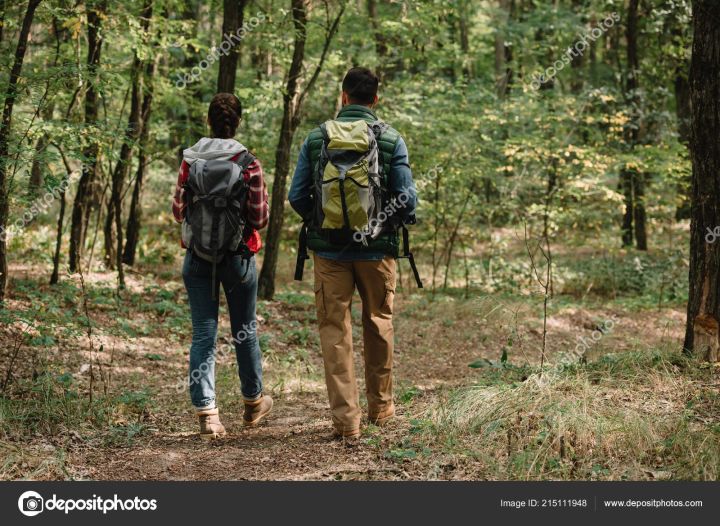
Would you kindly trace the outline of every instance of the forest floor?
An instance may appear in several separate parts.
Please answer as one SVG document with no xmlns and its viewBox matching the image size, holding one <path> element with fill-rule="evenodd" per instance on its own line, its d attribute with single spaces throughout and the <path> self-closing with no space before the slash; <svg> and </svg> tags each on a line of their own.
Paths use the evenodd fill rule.
<svg viewBox="0 0 720 526">
<path fill-rule="evenodd" d="M 578 300 L 561 296 L 551 304 L 545 372 L 539 374 L 542 333 L 542 298 L 473 293 L 467 299 L 461 289 L 444 293 L 400 288 L 396 296 L 395 392 L 398 417 L 386 428 L 365 425 L 360 443 L 352 448 L 332 439 L 310 282 L 283 284 L 274 301 L 258 303 L 260 341 L 264 356 L 266 392 L 275 398 L 275 408 L 262 426 L 249 430 L 241 427 L 241 400 L 234 355 L 220 357 L 217 374 L 218 405 L 229 436 L 214 442 L 201 441 L 183 382 L 191 333 L 184 292 L 172 261 L 163 272 L 143 275 L 132 272 L 120 300 L 114 295 L 115 273 L 96 272 L 85 278 L 85 289 L 77 276 L 52 289 L 34 266 L 15 266 L 10 311 L 17 313 L 0 326 L 0 371 L 7 395 L 0 397 L 0 479 L 201 480 L 515 479 L 632 479 L 717 478 L 720 467 L 720 369 L 695 366 L 680 355 L 685 313 L 678 307 L 630 309 L 623 302 Z M 362 393 L 361 334 L 355 323 L 356 371 Z M 589 343 L 582 361 L 570 353 L 581 337 Z M 219 339 L 229 341 L 229 323 L 223 307 Z"/>
</svg>

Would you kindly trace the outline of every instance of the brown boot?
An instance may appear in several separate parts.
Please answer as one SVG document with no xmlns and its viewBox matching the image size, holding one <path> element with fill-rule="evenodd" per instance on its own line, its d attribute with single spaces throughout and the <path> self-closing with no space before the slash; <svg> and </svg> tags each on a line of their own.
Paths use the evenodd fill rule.
<svg viewBox="0 0 720 526">
<path fill-rule="evenodd" d="M 381 427 L 385 425 L 391 421 L 395 416 L 395 407 L 392 403 L 389 407 L 383 411 L 375 415 L 369 414 L 369 422 L 377 426 Z"/>
<path fill-rule="evenodd" d="M 360 443 L 360 438 L 361 434 L 359 429 L 351 430 L 343 432 L 335 429 L 332 436 L 333 440 L 341 441 L 344 446 L 350 448 L 357 447 Z"/>
<path fill-rule="evenodd" d="M 215 409 L 200 411 L 197 413 L 199 418 L 200 426 L 200 437 L 207 440 L 213 440 L 222 437 L 226 435 L 226 431 L 219 418 L 219 411 L 216 407 Z"/>
<path fill-rule="evenodd" d="M 243 425 L 245 426 L 252 427 L 258 425 L 261 420 L 270 412 L 273 406 L 273 401 L 271 397 L 267 395 L 263 395 L 258 400 L 252 401 L 244 401 L 245 409 L 243 419 Z"/>
</svg>

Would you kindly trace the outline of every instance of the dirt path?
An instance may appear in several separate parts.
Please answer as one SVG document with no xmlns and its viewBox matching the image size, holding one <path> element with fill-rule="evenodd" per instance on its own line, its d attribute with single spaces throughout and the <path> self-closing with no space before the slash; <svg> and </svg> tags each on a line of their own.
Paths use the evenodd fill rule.
<svg viewBox="0 0 720 526">
<path fill-rule="evenodd" d="M 171 417 L 176 425 L 189 431 L 169 433 L 155 433 L 134 447 L 124 449 L 100 450 L 82 456 L 77 465 L 87 477 L 95 479 L 240 480 L 335 479 L 376 478 L 403 474 L 395 465 L 383 459 L 374 448 L 366 447 L 348 448 L 330 439 L 325 407 L 316 393 L 304 396 L 291 396 L 278 400 L 277 408 L 264 426 L 253 430 L 242 430 L 239 415 L 226 411 L 224 421 L 229 430 L 228 436 L 222 440 L 211 443 L 202 442 L 192 430 L 195 424 L 191 418 Z"/>
<path fill-rule="evenodd" d="M 386 428 L 366 426 L 361 444 L 350 448 L 332 438 L 320 356 L 312 332 L 308 337 L 308 348 L 298 357 L 280 341 L 289 319 L 304 322 L 313 315 L 311 304 L 306 301 L 300 304 L 277 302 L 267 305 L 266 318 L 273 321 L 261 324 L 261 332 L 272 335 L 276 343 L 266 355 L 265 384 L 276 403 L 273 412 L 259 428 L 250 430 L 242 428 L 239 389 L 232 356 L 223 358 L 218 367 L 218 396 L 222 419 L 228 431 L 228 437 L 211 443 L 200 440 L 196 432 L 197 425 L 186 400 L 187 394 L 174 389 L 174 380 L 184 371 L 186 357 L 181 353 L 163 351 L 153 339 L 145 339 L 141 345 L 143 353 L 163 353 L 168 356 L 156 365 L 143 363 L 141 352 L 124 353 L 121 359 L 126 378 L 119 381 L 131 388 L 131 377 L 162 378 L 163 383 L 153 408 L 145 418 L 150 431 L 127 446 L 115 447 L 97 447 L 93 444 L 78 444 L 66 459 L 74 476 L 91 479 L 170 480 L 331 480 L 427 478 L 422 465 L 415 466 L 392 457 L 387 452 L 401 446 L 412 425 L 413 418 L 433 397 L 433 391 L 469 380 L 473 373 L 467 366 L 474 356 L 468 349 L 459 349 L 451 359 L 444 355 L 417 359 L 428 350 L 420 346 L 413 346 L 413 352 L 399 348 L 396 358 L 398 419 Z M 356 372 L 361 375 L 361 340 L 356 336 Z M 464 363 L 455 374 L 455 361 Z M 363 383 L 359 376 L 359 385 L 362 393 Z"/>
<path fill-rule="evenodd" d="M 26 443 L 8 446 L 56 455 L 62 450 L 62 471 L 36 471 L 34 477 L 109 480 L 246 480 L 460 479 L 475 478 L 482 472 L 476 458 L 439 454 L 425 455 L 414 441 L 427 408 L 442 403 L 454 387 L 472 385 L 480 373 L 467 365 L 483 358 L 497 362 L 504 351 L 512 364 L 539 363 L 540 322 L 535 305 L 526 300 L 512 304 L 493 298 L 464 298 L 397 293 L 395 390 L 398 418 L 385 429 L 365 425 L 360 445 L 349 448 L 331 438 L 331 430 L 310 285 L 287 286 L 275 301 L 259 304 L 261 346 L 264 353 L 266 390 L 276 401 L 273 413 L 260 428 L 249 430 L 241 428 L 241 401 L 234 356 L 220 358 L 217 374 L 218 405 L 229 436 L 211 443 L 200 440 L 186 390 L 177 387 L 186 374 L 190 331 L 182 287 L 177 281 L 158 284 L 149 279 L 132 283 L 123 307 L 102 299 L 104 292 L 91 300 L 94 352 L 81 332 L 61 340 L 48 359 L 60 371 L 69 371 L 85 398 L 92 364 L 96 391 L 121 402 L 114 406 L 109 429 L 64 430 L 56 441 L 39 434 Z M 681 341 L 684 313 L 671 309 L 627 315 L 621 311 L 599 308 L 591 311 L 568 307 L 556 310 L 549 324 L 551 361 L 560 359 L 557 349 L 571 349 L 580 335 L 589 336 L 600 321 L 616 313 L 620 320 L 613 332 L 604 336 L 591 353 L 630 351 L 638 340 L 659 345 Z M 361 338 L 359 328 L 355 326 L 356 372 L 362 393 Z M 97 276 L 95 286 L 112 287 L 112 274 Z M 229 333 L 226 313 L 221 312 L 221 336 Z M 31 371 L 18 369 L 18 376 L 31 377 Z"/>
<path fill-rule="evenodd" d="M 498 311 L 488 319 L 478 316 L 478 311 L 489 312 L 486 305 L 459 303 L 429 306 L 416 298 L 400 298 L 398 302 L 396 370 L 396 400 L 399 418 L 386 428 L 366 427 L 360 445 L 350 449 L 332 439 L 321 362 L 314 330 L 312 301 L 300 296 L 288 296 L 283 300 L 264 304 L 261 330 L 272 342 L 266 352 L 265 383 L 276 402 L 274 412 L 259 429 L 247 430 L 241 427 L 241 408 L 233 357 L 223 358 L 218 370 L 218 394 L 223 420 L 230 433 L 225 439 L 207 444 L 196 435 L 196 422 L 186 403 L 187 394 L 172 388 L 179 373 L 183 374 L 186 360 L 182 344 L 166 360 L 148 365 L 137 352 L 125 355 L 127 371 L 143 370 L 141 375 L 156 382 L 159 376 L 165 383 L 158 393 L 154 407 L 146 417 L 150 432 L 124 447 L 93 447 L 86 444 L 71 452 L 68 461 L 75 476 L 94 479 L 226 480 L 330 480 L 463 478 L 463 461 L 459 459 L 406 457 L 403 449 L 411 438 L 416 420 L 430 404 L 438 403 L 452 387 L 471 384 L 477 373 L 467 365 L 481 357 L 497 359 L 500 350 L 496 342 L 506 340 L 514 332 L 507 312 Z M 658 316 L 655 312 L 628 318 L 603 343 L 603 347 L 621 351 L 620 342 L 631 347 L 639 326 L 653 325 L 653 331 L 644 333 L 658 342 L 678 338 L 682 325 L 682 313 L 669 310 Z M 558 347 L 570 347 L 579 330 L 588 335 L 595 321 L 608 313 L 567 310 L 552 319 L 553 338 Z M 531 322 L 522 326 L 520 342 L 515 345 L 513 360 L 535 359 L 539 333 Z M 360 335 L 356 332 L 356 372 L 361 377 Z M 296 323 L 301 333 L 293 332 Z M 364 385 L 359 377 L 361 393 Z M 152 340 L 143 344 L 153 346 Z"/>
</svg>

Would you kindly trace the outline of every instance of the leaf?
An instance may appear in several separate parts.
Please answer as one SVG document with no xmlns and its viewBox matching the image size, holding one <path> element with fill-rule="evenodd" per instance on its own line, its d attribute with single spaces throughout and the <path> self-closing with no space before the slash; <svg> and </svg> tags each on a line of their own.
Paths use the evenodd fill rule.
<svg viewBox="0 0 720 526">
<path fill-rule="evenodd" d="M 161 355 L 153 353 L 150 353 L 145 355 L 145 358 L 152 361 L 162 361 L 163 359 L 163 357 Z"/>
<path fill-rule="evenodd" d="M 484 358 L 479 360 L 478 360 L 469 364 L 469 367 L 472 368 L 477 369 L 490 366 L 491 367 L 495 366 L 494 365 L 490 360 Z"/>
<path fill-rule="evenodd" d="M 385 456 L 390 459 L 399 460 L 413 459 L 417 457 L 417 452 L 413 449 L 393 449 L 386 452 Z"/>
</svg>

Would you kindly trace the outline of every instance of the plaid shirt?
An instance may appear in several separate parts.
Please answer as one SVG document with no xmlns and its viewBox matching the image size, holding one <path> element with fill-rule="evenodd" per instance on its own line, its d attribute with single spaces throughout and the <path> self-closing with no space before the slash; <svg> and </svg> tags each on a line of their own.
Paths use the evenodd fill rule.
<svg viewBox="0 0 720 526">
<path fill-rule="evenodd" d="M 249 185 L 247 205 L 247 225 L 244 237 L 244 242 L 253 253 L 257 253 L 262 248 L 262 243 L 259 231 L 267 225 L 269 218 L 268 193 L 264 178 L 262 167 L 258 159 L 255 159 L 243 174 L 243 178 Z M 174 218 L 179 223 L 183 222 L 187 205 L 184 186 L 189 178 L 189 165 L 184 159 L 180 167 L 172 207 Z M 230 159 L 236 162 L 240 153 Z M 181 239 L 181 247 L 186 248 L 184 244 Z"/>
</svg>

